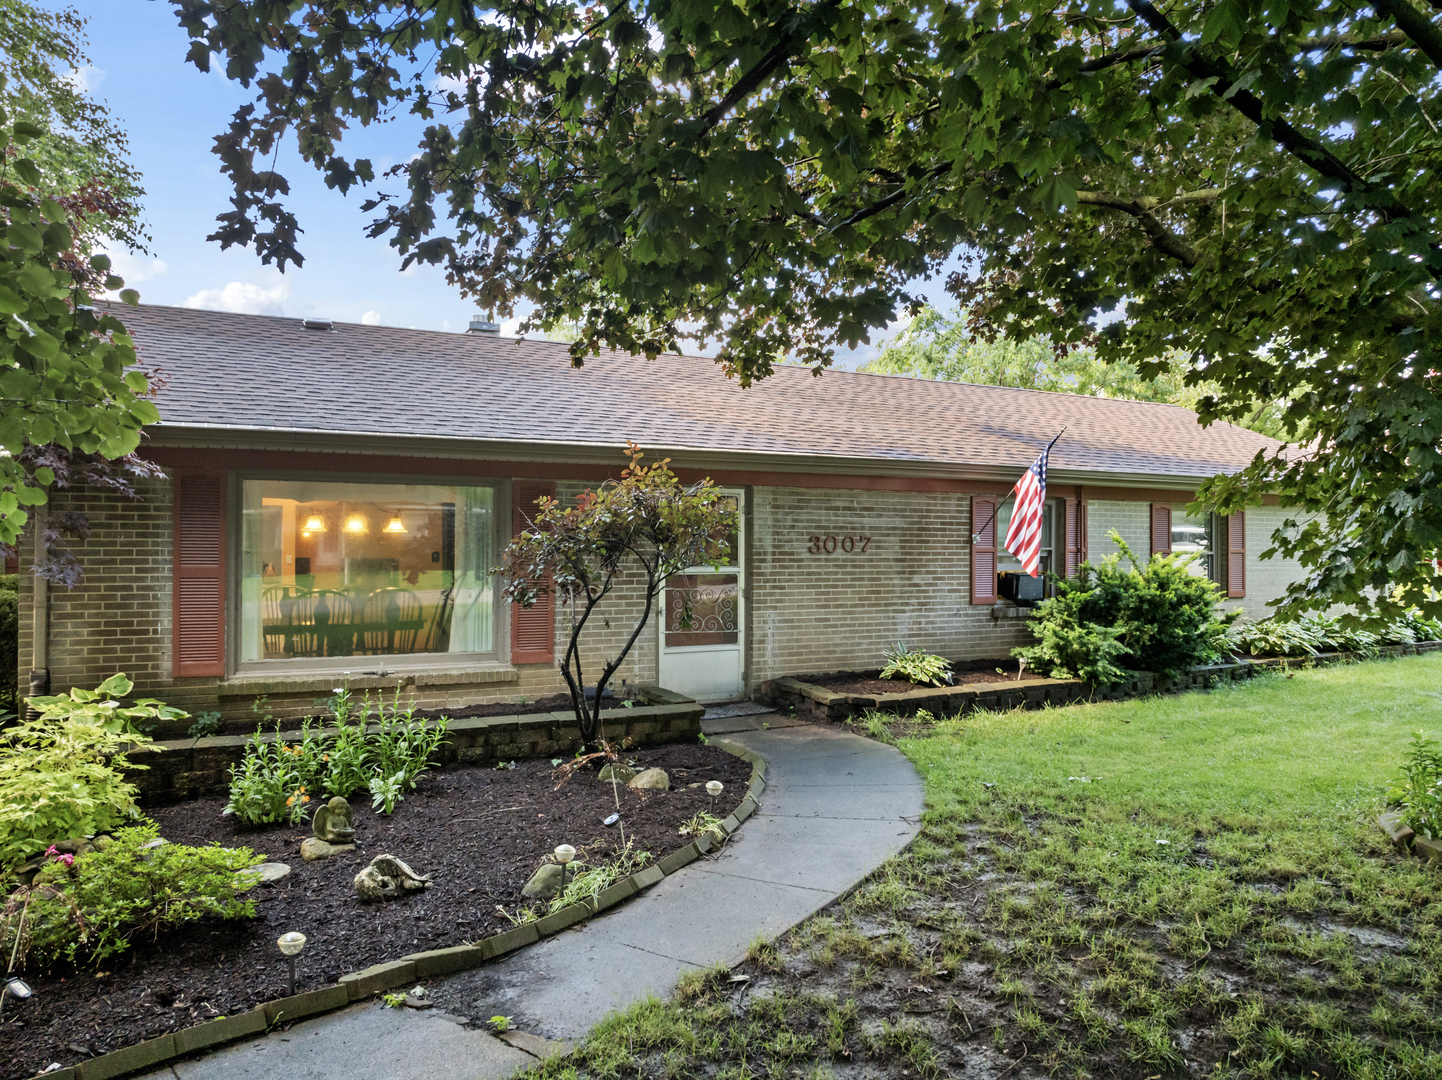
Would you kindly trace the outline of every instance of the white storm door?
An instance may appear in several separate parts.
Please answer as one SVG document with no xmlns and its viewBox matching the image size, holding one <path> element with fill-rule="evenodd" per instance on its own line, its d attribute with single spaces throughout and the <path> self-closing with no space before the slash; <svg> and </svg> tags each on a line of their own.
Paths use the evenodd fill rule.
<svg viewBox="0 0 1442 1080">
<path fill-rule="evenodd" d="M 661 596 L 660 621 L 659 680 L 662 687 L 708 702 L 735 700 L 743 696 L 743 642 L 744 530 L 732 538 L 730 565 L 693 567 L 669 578 Z M 744 492 L 727 490 L 725 494 L 744 513 Z"/>
</svg>

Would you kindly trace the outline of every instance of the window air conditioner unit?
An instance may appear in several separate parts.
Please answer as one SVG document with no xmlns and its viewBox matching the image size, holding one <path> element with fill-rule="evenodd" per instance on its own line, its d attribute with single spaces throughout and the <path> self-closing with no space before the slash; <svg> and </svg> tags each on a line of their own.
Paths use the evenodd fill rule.
<svg viewBox="0 0 1442 1080">
<path fill-rule="evenodd" d="M 1020 572 L 1004 572 L 998 574 L 1000 596 L 1023 607 L 1030 607 L 1043 599 L 1044 578 L 1039 576 L 1034 578 L 1028 574 Z"/>
</svg>

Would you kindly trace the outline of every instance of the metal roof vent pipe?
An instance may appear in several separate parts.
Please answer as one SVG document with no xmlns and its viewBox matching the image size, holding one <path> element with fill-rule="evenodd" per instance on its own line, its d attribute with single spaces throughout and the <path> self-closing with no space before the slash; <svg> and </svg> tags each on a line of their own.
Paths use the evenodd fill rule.
<svg viewBox="0 0 1442 1080">
<path fill-rule="evenodd" d="M 470 318 L 467 334 L 488 334 L 499 335 L 500 329 L 500 324 L 483 318 L 477 315 Z"/>
</svg>

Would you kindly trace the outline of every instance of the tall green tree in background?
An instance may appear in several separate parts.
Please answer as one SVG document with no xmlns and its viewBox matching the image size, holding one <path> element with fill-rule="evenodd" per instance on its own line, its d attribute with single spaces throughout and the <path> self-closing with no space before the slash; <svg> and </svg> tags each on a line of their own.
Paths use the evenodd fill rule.
<svg viewBox="0 0 1442 1080">
<path fill-rule="evenodd" d="M 134 481 L 158 472 L 134 456 L 143 426 L 158 420 L 150 379 L 138 363 L 133 343 L 115 314 L 94 308 L 92 298 L 104 289 L 133 305 L 139 297 L 110 271 L 110 258 L 96 251 L 99 246 L 143 246 L 139 176 L 127 159 L 124 133 L 102 105 L 84 92 L 83 20 L 74 10 L 50 11 L 20 0 L 0 0 L 0 271 L 0 457 L 0 547 L 12 550 L 28 524 L 44 554 L 28 569 L 60 584 L 75 585 L 81 574 L 80 562 L 64 547 L 65 538 L 88 535 L 89 524 L 83 513 L 35 514 L 53 487 L 88 484 L 135 496 Z"/>
<path fill-rule="evenodd" d="M 1216 387 L 1197 401 L 1202 420 L 1246 418 L 1260 402 L 1278 401 L 1287 448 L 1204 485 L 1202 495 L 1224 514 L 1274 493 L 1313 516 L 1282 526 L 1273 542 L 1307 569 L 1287 598 L 1293 611 L 1345 602 L 1389 616 L 1412 603 L 1442 615 L 1434 558 L 1442 536 L 1442 12 L 1410 0 L 1304 3 L 1299 0 L 1062 0 L 979 0 L 621 0 L 605 5 L 556 0 L 437 3 L 432 0 L 171 0 L 193 39 L 189 59 L 206 70 L 214 61 L 256 93 L 216 144 L 236 194 L 215 235 L 282 267 L 299 259 L 297 222 L 284 201 L 289 182 L 273 168 L 277 143 L 294 135 L 301 155 L 341 191 L 376 180 L 374 164 L 341 152 L 346 128 L 408 112 L 425 123 L 419 144 L 376 185 L 372 235 L 387 237 L 407 260 L 440 264 L 462 291 L 502 314 L 529 302 L 541 329 L 575 320 L 574 362 L 604 346 L 655 355 L 690 337 L 720 340 L 719 363 L 744 382 L 765 376 L 780 356 L 824 367 L 835 351 L 923 306 L 912 283 L 962 254 L 972 264 L 948 283 L 980 338 L 1024 342 L 1042 333 L 1064 348 L 1090 341 L 1101 316 L 1118 314 L 1095 338 L 1096 356 L 1152 380 L 1184 355 L 1186 385 Z"/>
<path fill-rule="evenodd" d="M 1170 404 L 1196 410 L 1204 396 L 1218 392 L 1219 387 L 1203 382 L 1188 382 L 1185 354 L 1174 353 L 1170 364 L 1151 377 L 1143 377 L 1133 365 L 1120 361 L 1106 362 L 1090 344 L 1058 349 L 1048 337 L 1038 336 L 1017 342 L 1006 338 L 987 341 L 970 331 L 964 312 L 945 313 L 929 304 L 884 345 L 879 355 L 861 367 L 862 372 Z M 1236 421 L 1265 435 L 1281 434 L 1281 405 L 1268 402 Z"/>
</svg>

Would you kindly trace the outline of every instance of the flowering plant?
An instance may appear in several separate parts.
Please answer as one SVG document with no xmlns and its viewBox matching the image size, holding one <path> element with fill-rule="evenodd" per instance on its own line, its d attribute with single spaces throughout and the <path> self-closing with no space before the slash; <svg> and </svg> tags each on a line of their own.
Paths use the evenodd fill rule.
<svg viewBox="0 0 1442 1080">
<path fill-rule="evenodd" d="M 73 865 L 75 857 L 73 853 L 60 853 L 55 845 L 51 845 L 45 852 L 47 858 L 53 860 L 57 861 L 68 868 Z"/>
<path fill-rule="evenodd" d="M 1388 803 L 1399 808 L 1406 824 L 1416 833 L 1432 840 L 1442 839 L 1442 753 L 1436 740 L 1419 731 L 1412 736 L 1408 757 L 1402 774 L 1388 791 L 1387 798 Z"/>
</svg>

